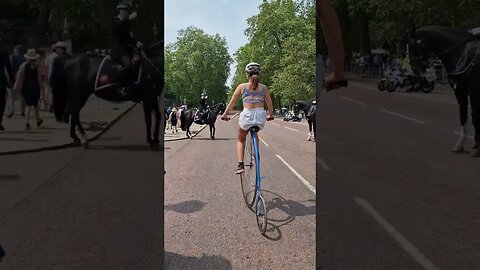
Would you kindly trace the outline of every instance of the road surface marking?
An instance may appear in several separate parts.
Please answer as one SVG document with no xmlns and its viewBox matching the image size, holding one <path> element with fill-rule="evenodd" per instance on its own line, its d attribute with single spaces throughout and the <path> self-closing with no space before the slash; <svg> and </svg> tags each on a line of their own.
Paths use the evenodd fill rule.
<svg viewBox="0 0 480 270">
<path fill-rule="evenodd" d="M 359 205 L 379 223 L 381 227 L 387 231 L 407 253 L 408 253 L 420 264 L 424 267 L 424 269 L 430 270 L 439 269 L 430 261 L 414 246 L 390 224 L 386 220 L 365 200 L 361 198 L 353 198 L 355 202 Z"/>
<path fill-rule="evenodd" d="M 268 147 L 270 146 L 259 136 L 259 139 Z"/>
<path fill-rule="evenodd" d="M 316 194 L 316 191 L 314 187 L 305 179 L 291 166 L 283 159 L 280 155 L 276 154 L 277 158 L 278 158 L 294 173 L 308 189 L 314 193 L 312 194 Z"/>
<path fill-rule="evenodd" d="M 281 126 L 281 125 L 274 123 L 270 123 L 273 125 L 277 126 Z"/>
<path fill-rule="evenodd" d="M 285 128 L 293 131 L 298 132 L 298 130 L 285 126 Z"/>
<path fill-rule="evenodd" d="M 457 131 L 454 131 L 453 134 L 459 135 L 463 135 L 459 132 Z M 470 139 L 474 140 L 474 137 L 469 135 L 465 136 Z"/>
<path fill-rule="evenodd" d="M 318 157 L 316 159 L 318 163 L 322 166 L 323 169 L 327 171 L 331 171 L 331 168 L 322 158 Z"/>
<path fill-rule="evenodd" d="M 348 101 L 364 106 L 368 105 L 366 104 L 361 102 L 345 97 L 342 96 L 341 98 Z"/>
<path fill-rule="evenodd" d="M 385 109 L 383 109 L 380 111 L 391 114 L 404 119 L 408 120 L 413 121 L 420 124 L 425 124 L 425 122 L 417 119 L 402 115 L 403 114 L 399 114 Z"/>
</svg>

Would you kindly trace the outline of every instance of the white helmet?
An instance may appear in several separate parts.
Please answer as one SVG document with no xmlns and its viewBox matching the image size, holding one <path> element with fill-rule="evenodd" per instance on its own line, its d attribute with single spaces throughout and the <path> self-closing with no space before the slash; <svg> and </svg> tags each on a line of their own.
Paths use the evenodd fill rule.
<svg viewBox="0 0 480 270">
<path fill-rule="evenodd" d="M 252 62 L 248 64 L 247 63 L 245 70 L 246 72 L 250 74 L 251 73 L 260 73 L 260 65 L 258 63 Z"/>
</svg>

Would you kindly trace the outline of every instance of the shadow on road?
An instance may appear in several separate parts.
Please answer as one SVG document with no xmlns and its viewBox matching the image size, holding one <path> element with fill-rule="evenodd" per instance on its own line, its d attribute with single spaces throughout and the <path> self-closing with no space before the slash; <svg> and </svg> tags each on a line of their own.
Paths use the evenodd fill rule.
<svg viewBox="0 0 480 270">
<path fill-rule="evenodd" d="M 20 175 L 16 174 L 6 174 L 4 175 L 0 174 L 0 180 L 16 180 L 21 179 Z"/>
<path fill-rule="evenodd" d="M 276 241 L 280 239 L 282 235 L 280 227 L 287 225 L 293 222 L 298 216 L 302 216 L 315 215 L 316 211 L 315 200 L 309 200 L 305 201 L 314 204 L 311 206 L 307 206 L 299 202 L 291 200 L 287 200 L 280 195 L 276 193 L 266 190 L 262 190 L 262 193 L 266 201 L 266 206 L 268 215 L 268 224 L 267 231 L 264 236 L 268 239 Z M 254 208 L 250 209 L 254 212 Z M 276 209 L 281 211 L 275 211 Z"/>
<path fill-rule="evenodd" d="M 165 252 L 165 269 L 170 270 L 190 270 L 188 269 L 197 270 L 208 270 L 212 269 L 219 270 L 228 270 L 232 269 L 232 265 L 230 261 L 220 256 L 208 256 L 204 254 L 201 258 L 194 257 L 190 257 L 174 253 L 169 252 Z"/>
<path fill-rule="evenodd" d="M 24 142 L 47 142 L 50 140 L 46 139 L 32 139 L 16 138 L 10 138 L 6 137 L 8 138 L 0 138 L 0 141 L 14 141 L 21 142 L 19 141 Z"/>
<path fill-rule="evenodd" d="M 102 137 L 97 140 L 99 141 L 118 141 L 124 139 L 121 137 Z"/>
<path fill-rule="evenodd" d="M 165 205 L 164 209 L 168 210 L 173 211 L 178 213 L 187 214 L 195 212 L 200 211 L 202 210 L 206 203 L 196 200 L 192 200 L 188 201 L 182 202 L 175 204 Z"/>
<path fill-rule="evenodd" d="M 217 141 L 215 140 L 224 141 L 228 141 L 233 139 L 229 138 L 219 138 L 211 139 L 210 137 L 206 137 L 204 138 L 195 138 L 192 140 L 202 140 Z"/>
<path fill-rule="evenodd" d="M 42 127 L 40 130 L 31 130 L 13 131 L 7 131 L 3 134 L 28 134 L 43 135 L 52 134 L 52 132 L 46 131 L 39 131 L 46 129 Z"/>
<path fill-rule="evenodd" d="M 159 147 L 152 149 L 152 147 L 146 144 L 144 145 L 89 145 L 89 149 L 94 150 L 110 150 L 129 151 L 150 151 L 152 151 L 150 152 L 162 150 Z"/>
</svg>

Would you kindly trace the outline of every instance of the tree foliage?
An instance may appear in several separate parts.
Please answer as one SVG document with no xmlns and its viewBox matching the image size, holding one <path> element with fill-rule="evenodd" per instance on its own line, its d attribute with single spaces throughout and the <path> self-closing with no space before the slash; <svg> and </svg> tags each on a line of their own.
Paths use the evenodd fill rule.
<svg viewBox="0 0 480 270">
<path fill-rule="evenodd" d="M 274 99 L 274 105 L 280 105 L 294 100 L 305 99 L 314 99 L 315 69 L 315 8 L 314 1 L 273 0 L 263 2 L 259 7 L 259 14 L 251 17 L 247 20 L 248 26 L 245 33 L 249 39 L 248 43 L 240 48 L 234 55 L 237 65 L 232 85 L 233 91 L 241 83 L 246 82 L 245 67 L 248 62 L 256 62 L 260 64 L 262 69 L 261 76 L 262 83 L 267 84 Z"/>
<path fill-rule="evenodd" d="M 180 30 L 176 42 L 167 46 L 165 50 L 165 81 L 166 93 L 171 96 L 182 102 L 186 102 L 190 106 L 194 106 L 198 105 L 201 93 L 205 90 L 209 96 L 208 101 L 217 103 L 226 101 L 228 89 L 225 84 L 229 74 L 229 66 L 233 60 L 229 54 L 226 39 L 218 35 L 208 35 L 202 30 L 191 26 L 184 30 Z"/>
<path fill-rule="evenodd" d="M 409 27 L 413 24 L 418 26 L 429 25 L 438 25 L 468 30 L 466 29 L 478 26 L 480 19 L 478 15 L 480 11 L 480 0 L 333 0 L 338 12 L 345 42 L 347 53 L 356 52 L 369 53 L 371 47 L 380 47 L 383 42 L 387 41 L 391 43 L 399 43 Z M 323 47 L 321 52 L 325 53 L 325 48 Z M 368 36 L 368 39 L 361 38 Z"/>
<path fill-rule="evenodd" d="M 0 12 L 1 17 L 11 21 L 29 21 L 34 23 L 28 31 L 35 31 L 36 26 L 40 32 L 47 27 L 55 30 L 60 33 L 56 36 L 52 35 L 51 39 L 61 38 L 65 38 L 61 33 L 65 20 L 70 24 L 69 29 L 71 36 L 73 48 L 77 53 L 83 50 L 97 48 L 108 48 L 110 45 L 110 37 L 112 21 L 113 17 L 117 14 L 116 7 L 120 0 L 105 0 L 101 1 L 91 0 L 19 0 L 11 2 L 6 0 L 0 0 L 1 5 Z M 155 22 L 158 26 L 159 30 L 159 38 L 163 37 L 162 16 L 164 8 L 162 3 L 155 0 L 135 0 L 131 2 L 138 14 L 138 18 L 133 22 L 133 31 L 136 38 L 146 43 L 152 43 L 154 39 L 152 26 Z M 33 44 L 37 46 L 44 46 L 50 44 Z"/>
</svg>

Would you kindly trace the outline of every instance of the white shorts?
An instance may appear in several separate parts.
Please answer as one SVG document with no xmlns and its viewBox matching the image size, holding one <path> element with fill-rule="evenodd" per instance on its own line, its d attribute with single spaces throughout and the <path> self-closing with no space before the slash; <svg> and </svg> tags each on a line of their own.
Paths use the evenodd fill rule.
<svg viewBox="0 0 480 270">
<path fill-rule="evenodd" d="M 254 126 L 258 126 L 262 130 L 265 124 L 267 115 L 265 109 L 263 108 L 251 108 L 253 109 L 244 108 L 242 112 L 240 113 L 239 118 L 239 125 L 243 130 L 247 130 Z"/>
</svg>

